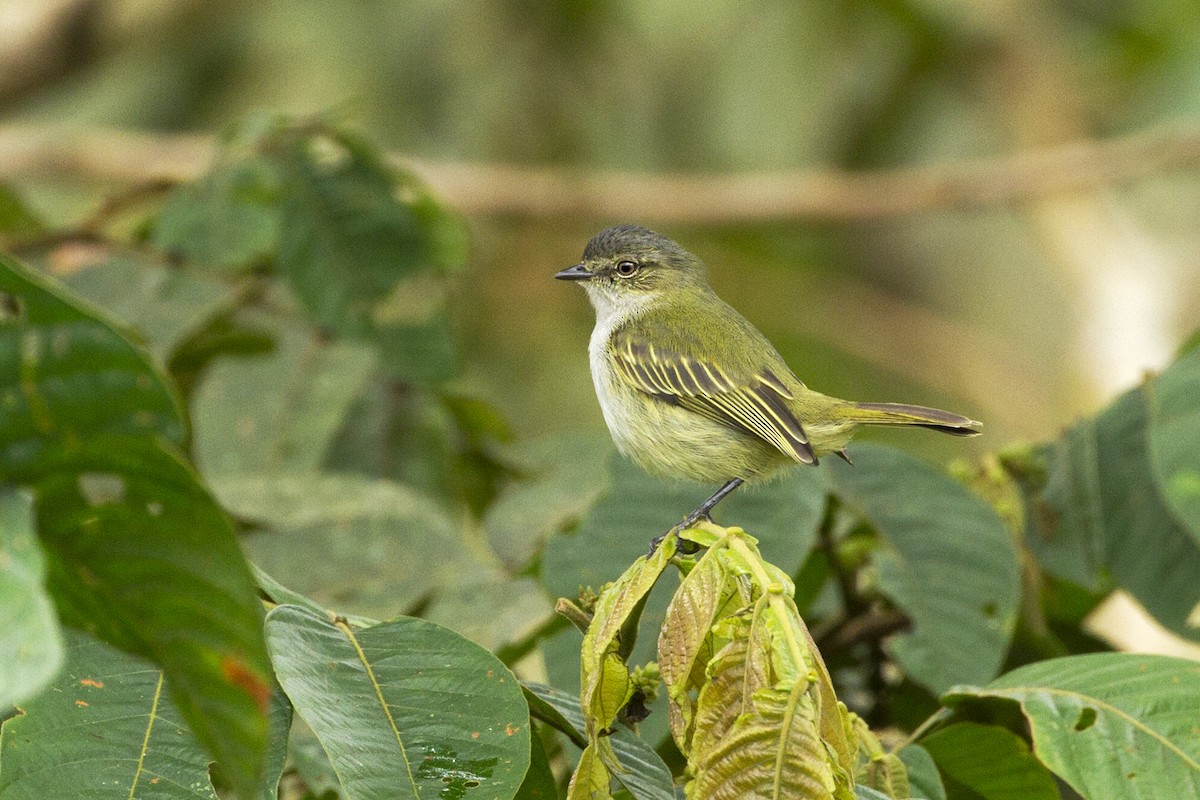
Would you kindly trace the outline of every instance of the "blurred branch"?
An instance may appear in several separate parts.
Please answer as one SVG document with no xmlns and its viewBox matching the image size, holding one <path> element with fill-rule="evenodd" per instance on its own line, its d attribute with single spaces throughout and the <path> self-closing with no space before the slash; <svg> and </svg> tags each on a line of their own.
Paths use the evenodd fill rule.
<svg viewBox="0 0 1200 800">
<path fill-rule="evenodd" d="M 34 93 L 85 67 L 93 61 L 99 49 L 101 15 L 105 0 L 28 0 L 24 2 L 10 2 L 0 7 L 0 106 Z"/>
<path fill-rule="evenodd" d="M 795 219 L 856 219 L 893 216 L 940 209 L 998 206 L 1126 183 L 1155 174 L 1200 167 L 1200 130 L 1163 128 L 1105 141 L 1079 141 L 996 158 L 868 173 L 814 170 L 732 175 L 666 175 L 507 165 L 436 163 L 395 156 L 396 163 L 414 171 L 449 202 L 465 214 L 539 218 L 584 217 L 681 223 L 736 222 Z M 212 137 L 183 134 L 150 134 L 100 130 L 72 131 L 59 128 L 11 126 L 0 128 L 0 180 L 51 176 L 137 183 L 158 178 L 185 180 L 205 169 L 216 145 Z"/>
</svg>

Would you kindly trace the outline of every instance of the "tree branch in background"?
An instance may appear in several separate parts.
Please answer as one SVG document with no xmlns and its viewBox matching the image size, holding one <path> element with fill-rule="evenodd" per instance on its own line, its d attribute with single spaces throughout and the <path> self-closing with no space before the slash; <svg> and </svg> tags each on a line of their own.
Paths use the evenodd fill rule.
<svg viewBox="0 0 1200 800">
<path fill-rule="evenodd" d="M 1081 141 L 993 159 L 866 173 L 815 170 L 733 175 L 667 175 L 512 165 L 435 163 L 395 156 L 396 163 L 411 169 L 452 205 L 468 215 L 544 218 L 583 217 L 679 223 L 726 223 L 780 220 L 843 220 L 888 217 L 940 209 L 966 209 L 1005 205 L 1060 194 L 1114 186 L 1156 174 L 1200 168 L 1200 130 L 1164 128 L 1106 141 Z M 186 134 L 151 134 L 101 130 L 71 131 L 58 128 L 9 126 L 0 128 L 0 178 L 67 177 L 136 183 L 159 178 L 185 180 L 206 167 L 215 143 L 211 137 Z"/>
</svg>

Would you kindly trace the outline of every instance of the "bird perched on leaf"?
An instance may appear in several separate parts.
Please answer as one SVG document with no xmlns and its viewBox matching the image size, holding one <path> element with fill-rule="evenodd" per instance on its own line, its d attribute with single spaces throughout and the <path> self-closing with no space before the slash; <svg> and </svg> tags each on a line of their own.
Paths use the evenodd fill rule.
<svg viewBox="0 0 1200 800">
<path fill-rule="evenodd" d="M 623 225 L 602 230 L 587 243 L 581 262 L 556 274 L 555 278 L 581 282 L 597 315 L 589 346 L 591 373 L 605 420 L 618 449 L 650 473 L 724 485 L 682 521 L 680 531 L 707 517 L 718 502 L 745 481 L 770 475 L 794 463 L 816 465 L 820 457 L 833 453 L 849 461 L 845 448 L 861 425 L 913 425 L 960 436 L 978 435 L 981 424 L 959 414 L 915 405 L 849 401 L 827 396 L 804 386 L 765 337 L 709 288 L 704 263 L 669 238 L 639 226 Z"/>
</svg>

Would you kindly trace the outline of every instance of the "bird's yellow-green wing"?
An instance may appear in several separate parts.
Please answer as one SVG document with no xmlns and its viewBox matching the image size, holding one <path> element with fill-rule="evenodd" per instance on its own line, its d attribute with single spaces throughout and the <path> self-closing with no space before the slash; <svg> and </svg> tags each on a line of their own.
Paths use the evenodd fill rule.
<svg viewBox="0 0 1200 800">
<path fill-rule="evenodd" d="M 803 427 L 786 402 L 794 397 L 787 384 L 768 365 L 752 370 L 738 370 L 716 358 L 698 358 L 678 348 L 652 343 L 633 326 L 615 332 L 610 341 L 611 352 L 620 377 L 639 390 L 708 417 L 720 423 L 761 438 L 789 457 L 801 463 L 815 464 L 817 460 Z"/>
</svg>

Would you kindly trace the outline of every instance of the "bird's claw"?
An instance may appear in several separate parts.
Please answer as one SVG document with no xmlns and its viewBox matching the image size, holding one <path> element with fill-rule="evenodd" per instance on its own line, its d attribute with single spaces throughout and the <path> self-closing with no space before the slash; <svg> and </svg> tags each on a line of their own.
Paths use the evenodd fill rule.
<svg viewBox="0 0 1200 800">
<path fill-rule="evenodd" d="M 673 533 L 678 534 L 693 527 L 699 522 L 703 521 L 712 523 L 711 516 L 707 513 L 693 513 L 689 515 L 678 525 L 651 540 L 648 556 L 653 556 L 666 537 Z M 676 552 L 682 555 L 691 555 L 703 548 L 700 544 L 680 537 L 677 544 Z"/>
</svg>

